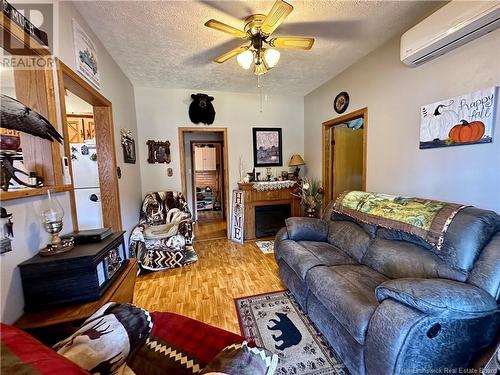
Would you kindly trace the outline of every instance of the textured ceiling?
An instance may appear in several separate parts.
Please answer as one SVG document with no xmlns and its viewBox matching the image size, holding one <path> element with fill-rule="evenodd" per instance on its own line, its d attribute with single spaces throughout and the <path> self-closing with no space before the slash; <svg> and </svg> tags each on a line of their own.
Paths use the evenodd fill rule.
<svg viewBox="0 0 500 375">
<path fill-rule="evenodd" d="M 213 18 L 243 29 L 243 18 L 254 13 L 268 13 L 273 1 L 84 1 L 74 4 L 112 56 L 135 86 L 233 91 L 238 92 L 257 92 L 255 75 L 240 68 L 235 58 L 220 65 L 212 62 L 213 58 L 242 44 L 240 40 L 223 33 L 204 27 L 206 20 Z M 263 77 L 265 93 L 297 95 L 305 95 L 393 37 L 401 34 L 438 6 L 437 2 L 415 1 L 290 1 L 295 9 L 273 35 L 315 36 L 316 42 L 311 51 L 291 50 L 281 50 L 281 58 L 277 66 Z"/>
</svg>

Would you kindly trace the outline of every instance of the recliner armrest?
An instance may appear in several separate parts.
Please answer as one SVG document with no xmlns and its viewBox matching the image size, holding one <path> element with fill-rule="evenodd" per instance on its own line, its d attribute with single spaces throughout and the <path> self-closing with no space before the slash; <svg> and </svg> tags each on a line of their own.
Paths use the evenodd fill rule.
<svg viewBox="0 0 500 375">
<path fill-rule="evenodd" d="M 485 291 L 473 285 L 446 279 L 430 279 L 406 278 L 404 279 L 396 279 L 385 282 L 377 287 L 375 291 L 377 300 L 381 302 L 386 299 L 392 299 L 423 312 L 429 314 L 453 313 L 460 314 L 486 314 L 498 311 L 498 307 L 494 298 Z"/>
<path fill-rule="evenodd" d="M 296 241 L 326 241 L 328 234 L 328 223 L 323 220 L 315 218 L 303 217 L 292 217 L 286 219 L 286 226 L 289 239 Z"/>
</svg>

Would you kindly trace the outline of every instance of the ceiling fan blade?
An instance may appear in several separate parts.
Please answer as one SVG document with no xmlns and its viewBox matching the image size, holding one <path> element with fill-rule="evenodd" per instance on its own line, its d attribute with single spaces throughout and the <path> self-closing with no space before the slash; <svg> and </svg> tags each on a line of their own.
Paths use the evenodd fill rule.
<svg viewBox="0 0 500 375">
<path fill-rule="evenodd" d="M 279 31 L 283 35 L 313 35 L 324 40 L 347 41 L 359 38 L 363 34 L 364 25 L 362 21 L 358 19 L 347 19 L 345 20 L 311 21 L 303 22 L 287 22 L 281 25 Z"/>
<path fill-rule="evenodd" d="M 214 58 L 214 62 L 219 63 L 223 63 L 228 60 L 249 49 L 249 46 L 241 46 L 236 48 L 235 48 L 221 55 L 215 59 Z"/>
<path fill-rule="evenodd" d="M 310 50 L 313 45 L 315 40 L 314 38 L 300 37 L 277 37 L 269 40 L 269 44 L 273 47 L 280 48 L 299 49 Z"/>
<path fill-rule="evenodd" d="M 291 12 L 294 9 L 293 6 L 282 0 L 276 0 L 271 10 L 262 23 L 261 30 L 264 34 L 269 35 L 280 25 Z"/>
<path fill-rule="evenodd" d="M 240 21 L 245 18 L 250 14 L 254 14 L 258 12 L 246 3 L 242 2 L 213 0 L 195 0 L 199 3 L 216 10 L 217 12 L 221 12 L 228 16 L 236 19 Z"/>
<path fill-rule="evenodd" d="M 206 26 L 213 29 L 227 33 L 235 37 L 240 38 L 245 38 L 248 36 L 245 32 L 233 27 L 219 21 L 213 19 L 209 19 L 205 24 L 205 26 Z"/>
</svg>

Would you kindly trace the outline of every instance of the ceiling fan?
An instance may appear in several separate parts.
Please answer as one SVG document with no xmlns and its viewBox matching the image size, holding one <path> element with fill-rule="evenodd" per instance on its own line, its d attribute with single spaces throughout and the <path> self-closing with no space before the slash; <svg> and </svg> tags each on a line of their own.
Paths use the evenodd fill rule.
<svg viewBox="0 0 500 375">
<path fill-rule="evenodd" d="M 243 68 L 249 70 L 253 63 L 254 69 L 254 74 L 259 75 L 264 74 L 278 63 L 280 56 L 280 52 L 275 48 L 284 48 L 310 50 L 314 43 L 314 38 L 285 36 L 283 37 L 271 37 L 271 34 L 283 23 L 285 19 L 293 10 L 293 6 L 282 0 L 276 0 L 273 6 L 267 16 L 263 14 L 254 14 L 247 17 L 244 22 L 244 26 L 243 30 L 231 26 L 216 20 L 211 19 L 205 23 L 205 26 L 227 33 L 235 37 L 248 41 L 249 43 L 233 49 L 217 57 L 214 61 L 217 63 L 222 63 L 236 56 L 238 64 Z"/>
</svg>

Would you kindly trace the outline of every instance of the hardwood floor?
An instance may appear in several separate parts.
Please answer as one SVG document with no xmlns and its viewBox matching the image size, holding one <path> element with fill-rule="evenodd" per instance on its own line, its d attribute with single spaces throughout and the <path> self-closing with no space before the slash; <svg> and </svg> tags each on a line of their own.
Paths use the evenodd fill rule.
<svg viewBox="0 0 500 375">
<path fill-rule="evenodd" d="M 207 210 L 205 211 L 197 211 L 197 218 L 199 222 L 204 222 L 222 220 L 223 218 L 223 211 L 221 210 L 215 211 L 211 210 Z"/>
<path fill-rule="evenodd" d="M 223 239 L 227 238 L 227 228 L 226 221 L 222 219 L 217 220 L 205 222 L 198 222 L 194 225 L 195 241 L 200 241 L 210 239 Z"/>
<path fill-rule="evenodd" d="M 239 334 L 239 326 L 234 303 L 235 298 L 281 290 L 285 289 L 278 276 L 278 268 L 273 254 L 263 254 L 252 241 L 241 245 L 225 239 L 196 242 L 194 246 L 198 254 L 199 260 L 195 263 L 182 268 L 138 276 L 134 296 L 134 303 L 150 311 L 166 311 L 178 313 Z"/>
</svg>

